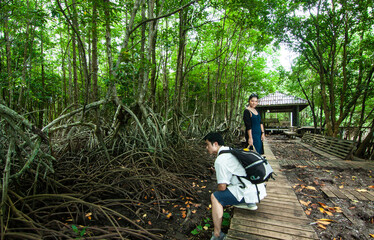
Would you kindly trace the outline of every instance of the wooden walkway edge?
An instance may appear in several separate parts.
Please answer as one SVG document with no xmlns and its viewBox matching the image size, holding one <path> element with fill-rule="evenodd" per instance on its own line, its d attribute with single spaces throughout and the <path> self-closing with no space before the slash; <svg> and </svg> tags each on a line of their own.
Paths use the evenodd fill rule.
<svg viewBox="0 0 374 240">
<path fill-rule="evenodd" d="M 258 240 L 271 239 L 291 240 L 296 239 L 300 240 L 315 239 L 319 239 L 311 225 L 311 221 L 307 218 L 296 196 L 285 175 L 280 171 L 280 167 L 268 144 L 264 142 L 265 154 L 273 169 L 276 174 L 276 180 L 270 180 L 267 184 L 267 197 L 258 204 L 258 209 L 254 211 L 239 208 L 235 208 L 226 240 L 245 240 L 260 239 Z"/>
</svg>

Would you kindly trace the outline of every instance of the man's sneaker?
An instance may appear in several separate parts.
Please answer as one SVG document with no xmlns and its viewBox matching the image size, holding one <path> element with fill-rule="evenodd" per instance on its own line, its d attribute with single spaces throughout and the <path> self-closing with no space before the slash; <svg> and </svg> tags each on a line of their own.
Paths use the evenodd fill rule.
<svg viewBox="0 0 374 240">
<path fill-rule="evenodd" d="M 240 203 L 242 204 L 235 205 L 236 207 L 244 209 L 253 210 L 257 210 L 258 208 L 256 204 L 254 203 L 248 203 L 250 204 L 244 203 Z"/>
<path fill-rule="evenodd" d="M 221 230 L 220 235 L 219 237 L 215 237 L 214 235 L 214 231 L 212 234 L 212 236 L 210 240 L 224 240 L 226 238 L 226 234 L 224 234 Z"/>
</svg>

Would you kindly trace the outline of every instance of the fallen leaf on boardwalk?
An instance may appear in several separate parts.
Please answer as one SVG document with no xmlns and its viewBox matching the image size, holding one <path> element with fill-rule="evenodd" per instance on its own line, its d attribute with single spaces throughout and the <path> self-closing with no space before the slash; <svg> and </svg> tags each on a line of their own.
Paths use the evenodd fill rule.
<svg viewBox="0 0 374 240">
<path fill-rule="evenodd" d="M 323 229 L 325 229 L 327 228 L 323 225 L 319 223 L 318 222 L 318 226 Z"/>
<path fill-rule="evenodd" d="M 323 208 L 319 208 L 319 209 L 321 213 L 325 213 L 330 216 L 333 216 L 333 212 L 332 214 L 331 212 L 326 210 Z"/>
<path fill-rule="evenodd" d="M 300 203 L 307 207 L 311 202 L 312 201 L 308 201 L 306 202 L 302 200 L 300 200 Z"/>
<path fill-rule="evenodd" d="M 372 186 L 368 186 L 368 188 L 374 189 L 374 185 L 370 185 Z"/>
<path fill-rule="evenodd" d="M 338 187 L 340 188 L 338 189 L 343 189 L 344 187 L 344 185 L 342 185 Z"/>
<path fill-rule="evenodd" d="M 311 213 L 311 209 L 310 208 L 306 210 L 305 209 L 305 213 L 308 217 Z"/>
<path fill-rule="evenodd" d="M 356 191 L 361 192 L 367 192 L 367 190 L 365 189 L 356 189 Z"/>
<path fill-rule="evenodd" d="M 369 233 L 370 237 L 374 238 L 374 234 L 370 234 Z"/>
<path fill-rule="evenodd" d="M 307 166 L 302 166 L 298 165 L 295 167 L 300 168 L 307 168 Z"/>
<path fill-rule="evenodd" d="M 336 220 L 328 219 L 317 219 L 317 221 L 322 221 L 333 222 Z"/>
<path fill-rule="evenodd" d="M 324 208 L 328 208 L 328 206 L 326 204 L 319 202 L 318 203 Z"/>
<path fill-rule="evenodd" d="M 316 191 L 316 188 L 312 186 L 306 186 L 308 187 L 304 187 L 307 189 Z"/>
<path fill-rule="evenodd" d="M 328 225 L 332 223 L 328 221 L 324 221 L 318 220 L 317 223 L 325 225 Z"/>
<path fill-rule="evenodd" d="M 342 213 L 343 212 L 340 207 L 334 207 L 335 212 L 340 213 Z"/>
</svg>

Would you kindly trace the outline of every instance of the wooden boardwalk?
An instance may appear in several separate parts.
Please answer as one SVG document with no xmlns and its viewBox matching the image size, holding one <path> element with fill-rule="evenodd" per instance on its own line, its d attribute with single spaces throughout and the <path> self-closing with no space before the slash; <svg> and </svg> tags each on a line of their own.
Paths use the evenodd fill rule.
<svg viewBox="0 0 374 240">
<path fill-rule="evenodd" d="M 260 239 L 258 240 L 271 239 L 296 240 L 318 239 L 317 235 L 310 224 L 311 220 L 308 219 L 303 210 L 293 190 L 285 176 L 280 170 L 280 166 L 269 146 L 265 141 L 264 145 L 266 156 L 276 174 L 276 181 L 270 180 L 267 184 L 267 197 L 258 204 L 258 209 L 254 211 L 239 208 L 235 208 L 226 240 L 236 240 L 238 239 L 245 240 Z"/>
<path fill-rule="evenodd" d="M 278 160 L 278 162 L 281 167 L 284 166 L 298 166 L 319 167 L 327 167 L 345 169 L 361 169 L 359 168 L 370 170 L 374 172 L 374 162 L 372 161 L 360 161 L 342 160 L 342 159 L 322 151 L 309 145 L 302 142 L 298 139 L 299 140 L 295 140 L 295 142 L 302 145 L 312 151 L 329 159 L 328 161 L 324 160 L 305 161 L 303 160 Z"/>
</svg>

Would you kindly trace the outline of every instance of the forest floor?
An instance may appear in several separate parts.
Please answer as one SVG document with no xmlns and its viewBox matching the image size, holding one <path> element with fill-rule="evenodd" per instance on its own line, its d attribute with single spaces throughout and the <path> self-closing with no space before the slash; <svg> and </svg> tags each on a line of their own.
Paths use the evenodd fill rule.
<svg viewBox="0 0 374 240">
<path fill-rule="evenodd" d="M 328 198 L 320 189 L 327 184 L 334 185 L 339 188 L 349 188 L 362 189 L 362 191 L 372 190 L 374 184 L 373 173 L 365 169 L 354 170 L 348 169 L 321 167 L 291 166 L 285 166 L 282 170 L 286 175 L 298 198 L 306 214 L 314 224 L 313 226 L 320 239 L 327 240 L 374 239 L 374 201 L 351 201 L 347 199 Z M 210 239 L 213 225 L 211 218 L 210 199 L 210 194 L 216 189 L 216 184 L 213 171 L 211 171 L 212 175 L 206 177 L 206 179 L 191 179 L 191 184 L 197 188 L 198 197 L 194 199 L 181 197 L 179 201 L 169 205 L 169 209 L 164 210 L 170 212 L 171 217 L 167 219 L 153 219 L 153 226 L 158 228 L 167 230 L 164 239 L 188 239 L 192 240 L 203 239 Z M 267 137 L 270 147 L 277 159 L 304 160 L 308 161 L 321 160 L 329 161 L 329 159 L 315 153 L 292 140 L 280 135 L 273 135 Z M 232 208 L 226 208 L 227 216 L 232 213 Z M 224 233 L 228 228 L 228 221 L 224 220 L 226 225 L 223 229 Z M 319 219 L 328 219 L 319 224 L 315 223 Z M 207 156 L 211 161 L 213 166 L 214 158 Z"/>
</svg>

